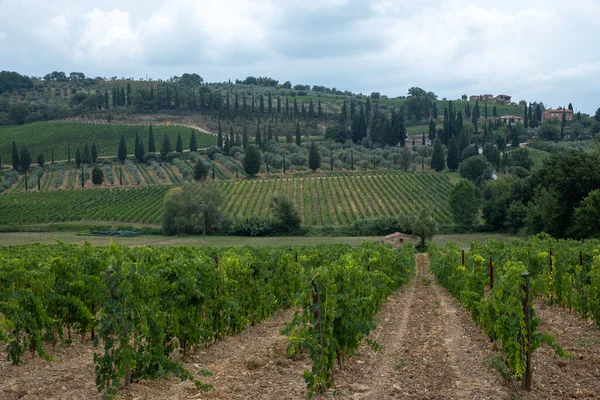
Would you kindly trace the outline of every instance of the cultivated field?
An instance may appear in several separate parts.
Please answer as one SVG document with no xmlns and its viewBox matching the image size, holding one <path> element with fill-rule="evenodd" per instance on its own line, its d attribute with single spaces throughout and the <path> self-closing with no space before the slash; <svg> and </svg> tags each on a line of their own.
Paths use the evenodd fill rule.
<svg viewBox="0 0 600 400">
<path fill-rule="evenodd" d="M 312 177 L 302 177 L 250 180 L 227 180 L 219 183 L 226 198 L 223 208 L 224 212 L 234 218 L 242 218 L 256 215 L 265 216 L 269 215 L 269 206 L 273 196 L 281 194 L 291 198 L 298 208 L 304 224 L 313 226 L 330 225 L 350 225 L 358 218 L 378 217 L 414 213 L 423 208 L 427 208 L 433 217 L 441 223 L 447 223 L 451 220 L 447 201 L 451 185 L 450 180 L 444 175 L 429 173 L 406 173 L 388 172 L 384 173 L 337 173 Z M 109 190 L 105 189 L 35 192 L 23 192 L 17 187 L 14 192 L 0 196 L 0 224 L 20 224 L 86 220 L 102 220 L 128 222 L 159 223 L 162 211 L 162 200 L 169 187 L 164 185 L 146 187 Z M 73 187 L 77 187 L 78 180 L 75 176 L 72 180 Z"/>
<path fill-rule="evenodd" d="M 87 143 L 91 150 L 92 144 L 96 144 L 99 156 L 107 156 L 116 157 L 121 136 L 125 138 L 128 153 L 133 155 L 136 132 L 143 143 L 147 152 L 148 147 L 149 125 L 100 124 L 84 123 L 47 122 L 39 122 L 18 126 L 0 127 L 0 154 L 5 165 L 11 162 L 11 147 L 14 140 L 20 152 L 22 146 L 27 147 L 31 154 L 34 163 L 38 154 L 44 154 L 46 161 L 50 162 L 52 153 L 55 160 L 67 160 L 69 149 L 71 160 L 75 159 L 76 147 L 83 151 L 83 146 Z M 159 151 L 165 134 L 169 137 L 172 151 L 174 150 L 178 134 L 181 134 L 184 149 L 188 149 L 192 132 L 196 134 L 198 148 L 205 148 L 216 144 L 216 137 L 193 128 L 177 125 L 153 125 L 153 134 L 157 151 Z"/>
</svg>

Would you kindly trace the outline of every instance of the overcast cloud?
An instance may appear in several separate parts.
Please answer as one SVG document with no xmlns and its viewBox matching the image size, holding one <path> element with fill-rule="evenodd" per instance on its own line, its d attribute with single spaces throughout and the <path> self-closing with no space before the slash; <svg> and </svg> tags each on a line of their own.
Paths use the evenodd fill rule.
<svg viewBox="0 0 600 400">
<path fill-rule="evenodd" d="M 268 76 L 293 83 L 314 84 L 365 93 L 378 91 L 389 96 L 405 95 L 409 87 L 418 86 L 452 100 L 466 94 L 512 94 L 513 100 L 542 101 L 548 106 L 562 106 L 572 102 L 576 110 L 592 114 L 600 105 L 600 53 L 596 41 L 600 36 L 600 0 L 474 0 L 470 1 L 450 0 L 321 0 L 310 2 L 263 0 L 233 1 L 172 0 L 168 2 L 153 0 L 77 0 L 0 0 L 0 69 L 41 76 L 54 70 L 83 72 L 89 76 L 110 76 L 166 78 L 186 72 L 196 72 L 210 82 L 254 76 Z"/>
</svg>

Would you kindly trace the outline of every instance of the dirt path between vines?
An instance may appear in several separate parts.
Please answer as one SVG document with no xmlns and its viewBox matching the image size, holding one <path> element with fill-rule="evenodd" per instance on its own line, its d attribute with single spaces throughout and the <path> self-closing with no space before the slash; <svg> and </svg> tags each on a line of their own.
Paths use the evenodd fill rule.
<svg viewBox="0 0 600 400">
<path fill-rule="evenodd" d="M 391 398 L 414 399 L 507 399 L 511 396 L 498 373 L 483 365 L 482 361 L 494 356 L 486 338 L 472 320 L 468 312 L 435 281 L 433 275 L 428 271 L 429 261 L 427 254 L 418 254 L 417 259 L 417 275 L 404 290 L 393 295 L 380 311 L 378 326 L 371 336 L 384 349 L 376 353 L 363 344 L 352 359 L 348 360 L 345 370 L 335 374 L 336 390 L 342 398 L 363 399 L 386 399 Z"/>
</svg>

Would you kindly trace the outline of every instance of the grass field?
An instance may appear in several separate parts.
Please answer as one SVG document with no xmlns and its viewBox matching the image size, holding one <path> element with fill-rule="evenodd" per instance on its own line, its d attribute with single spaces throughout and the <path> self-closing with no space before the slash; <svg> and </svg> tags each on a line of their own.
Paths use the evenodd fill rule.
<svg viewBox="0 0 600 400">
<path fill-rule="evenodd" d="M 413 213 L 425 207 L 442 224 L 450 222 L 449 216 L 448 199 L 451 183 L 446 175 L 429 173 L 408 173 L 389 172 L 385 173 L 338 173 L 308 177 L 247 180 L 232 180 L 219 182 L 226 199 L 223 206 L 224 212 L 234 218 L 269 215 L 269 205 L 274 195 L 282 194 L 292 199 L 299 211 L 305 225 L 314 226 L 330 225 L 345 226 L 352 224 L 354 219 Z M 149 187 L 122 189 L 102 189 L 38 192 L 15 192 L 0 196 L 0 224 L 15 225 L 37 223 L 89 220 L 154 223 L 159 223 L 162 212 L 162 200 L 170 186 L 153 186 Z"/>
<path fill-rule="evenodd" d="M 22 146 L 27 147 L 31 154 L 34 164 L 38 154 L 43 153 L 47 162 L 51 161 L 52 152 L 55 160 L 66 160 L 70 146 L 71 161 L 75 159 L 76 148 L 82 149 L 85 144 L 89 145 L 96 144 L 99 156 L 116 156 L 121 135 L 124 135 L 128 152 L 133 155 L 136 132 L 138 134 L 147 151 L 149 126 L 144 125 L 99 124 L 48 122 L 39 122 L 20 126 L 0 127 L 0 153 L 4 164 L 11 161 L 11 147 L 14 140 L 20 152 Z M 199 149 L 216 144 L 216 137 L 191 128 L 177 125 L 153 125 L 153 133 L 156 150 L 160 150 L 165 133 L 169 138 L 172 150 L 175 150 L 177 135 L 181 133 L 184 149 L 189 149 L 191 133 L 195 132 Z"/>
<path fill-rule="evenodd" d="M 205 243 L 202 236 L 194 236 L 172 237 L 157 235 L 144 235 L 129 237 L 114 237 L 82 235 L 75 232 L 19 232 L 17 233 L 0 233 L 0 246 L 7 246 L 39 243 L 44 244 L 54 244 L 58 240 L 69 244 L 73 243 L 80 244 L 87 242 L 92 245 L 103 246 L 114 242 L 129 246 L 171 246 L 175 245 L 214 246 L 277 246 L 327 244 L 349 244 L 356 247 L 365 241 L 381 241 L 382 237 L 374 236 L 340 237 L 317 237 L 313 236 L 299 237 L 245 237 L 223 236 L 208 236 Z M 439 235 L 434 237 L 433 242 L 439 246 L 443 246 L 449 242 L 454 242 L 467 249 L 472 241 L 483 242 L 491 239 L 505 241 L 513 236 L 502 234 L 453 234 L 451 235 Z"/>
</svg>

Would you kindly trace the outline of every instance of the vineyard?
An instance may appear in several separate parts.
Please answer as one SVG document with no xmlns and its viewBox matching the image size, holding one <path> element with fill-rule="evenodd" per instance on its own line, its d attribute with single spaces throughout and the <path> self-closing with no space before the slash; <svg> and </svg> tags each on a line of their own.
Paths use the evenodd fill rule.
<svg viewBox="0 0 600 400">
<path fill-rule="evenodd" d="M 24 353 L 29 350 L 45 360 L 53 360 L 52 348 L 72 343 L 75 333 L 90 339 L 98 349 L 93 356 L 97 390 L 113 397 L 122 384 L 172 374 L 183 380 L 190 380 L 200 389 L 210 389 L 198 376 L 211 374 L 198 365 L 194 374 L 175 359 L 174 352 L 183 361 L 195 347 L 212 344 L 272 316 L 278 310 L 292 307 L 299 311 L 286 328 L 290 338 L 288 353 L 308 352 L 313 365 L 304 375 L 309 395 L 324 391 L 333 385 L 333 370 L 336 358 L 340 364 L 354 352 L 375 327 L 375 315 L 386 298 L 409 280 L 414 271 L 413 247 L 408 246 L 396 251 L 386 246 L 365 243 L 357 250 L 347 246 L 328 246 L 281 248 L 200 249 L 195 247 L 149 248 L 71 246 L 22 246 L 3 248 L 0 254 L 0 341 L 6 344 L 6 356 L 15 365 L 22 363 Z"/>
<path fill-rule="evenodd" d="M 429 251 L 432 261 L 432 270 L 441 284 L 449 290 L 471 314 L 473 319 L 480 325 L 485 333 L 505 352 L 508 366 L 515 376 L 522 379 L 523 386 L 530 388 L 533 370 L 531 366 L 534 351 L 544 344 L 548 345 L 560 356 L 566 358 L 570 357 L 551 335 L 538 330 L 541 320 L 536 315 L 533 299 L 537 299 L 549 304 L 556 304 L 578 313 L 583 320 L 592 320 L 600 327 L 600 244 L 596 241 L 579 242 L 573 241 L 557 241 L 547 236 L 538 236 L 526 241 L 516 240 L 507 243 L 491 242 L 484 244 L 473 243 L 470 251 L 466 254 L 457 247 L 451 244 L 440 250 L 431 245 Z"/>
<path fill-rule="evenodd" d="M 67 160 L 70 151 L 71 160 L 75 160 L 75 152 L 78 147 L 81 151 L 86 143 L 89 146 L 96 145 L 99 156 L 116 157 L 121 136 L 124 136 L 129 153 L 133 153 L 136 133 L 137 133 L 147 149 L 148 143 L 149 127 L 144 125 L 97 124 L 77 123 L 46 122 L 39 122 L 20 126 L 0 127 L 0 153 L 3 163 L 8 163 L 11 158 L 11 147 L 14 140 L 19 150 L 23 146 L 28 148 L 34 160 L 38 154 L 44 154 L 47 161 L 51 161 L 52 154 L 55 160 Z M 179 133 L 180 134 L 185 148 L 189 148 L 191 134 L 195 131 L 198 147 L 203 148 L 216 144 L 216 137 L 198 130 L 178 125 L 153 125 L 153 134 L 157 150 L 159 150 L 165 133 L 169 138 L 173 150 Z"/>
<path fill-rule="evenodd" d="M 271 199 L 277 195 L 285 195 L 295 203 L 305 224 L 313 226 L 328 225 L 344 226 L 352 224 L 356 219 L 414 213 L 425 206 L 438 222 L 445 224 L 450 222 L 448 200 L 451 184 L 447 176 L 438 174 L 382 172 L 378 173 L 337 173 L 312 177 L 301 177 L 254 180 L 226 180 L 219 183 L 226 198 L 222 210 L 232 218 L 237 219 L 253 216 L 268 216 Z M 125 189 L 61 190 L 23 193 L 22 180 L 10 193 L 0 196 L 0 224 L 19 224 L 87 220 L 102 220 L 159 224 L 162 210 L 162 200 L 169 186 L 151 186 Z M 176 184 L 182 180 L 173 167 L 164 164 L 155 167 L 162 172 L 164 181 L 145 165 L 141 170 L 141 178 L 148 182 L 169 181 Z M 70 175 L 65 177 L 58 171 L 55 176 L 61 176 L 70 189 L 78 187 L 78 171 L 72 170 Z M 114 173 L 112 186 L 117 186 L 119 182 Z M 124 173 L 125 179 L 131 179 L 132 174 Z M 48 181 L 49 177 L 41 179 L 44 186 Z M 123 183 L 135 185 L 132 181 Z M 118 167 L 126 171 L 125 167 Z"/>
</svg>

